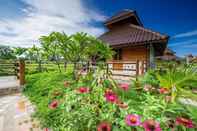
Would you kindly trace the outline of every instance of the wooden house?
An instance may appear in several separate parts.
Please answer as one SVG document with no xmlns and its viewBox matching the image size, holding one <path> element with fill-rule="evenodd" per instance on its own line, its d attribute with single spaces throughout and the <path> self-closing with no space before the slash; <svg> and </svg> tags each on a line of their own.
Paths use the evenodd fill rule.
<svg viewBox="0 0 197 131">
<path fill-rule="evenodd" d="M 115 54 L 113 60 L 111 60 L 110 68 L 117 69 L 117 70 L 124 69 L 132 71 L 136 70 L 136 74 L 144 73 L 145 69 L 148 67 L 154 67 L 154 60 L 156 56 L 160 56 L 163 55 L 164 51 L 167 46 L 168 40 L 168 36 L 151 30 L 144 27 L 143 24 L 137 14 L 136 11 L 130 10 L 124 10 L 109 18 L 104 24 L 108 31 L 101 35 L 99 38 L 100 39 L 110 45 L 116 53 Z M 139 66 L 138 64 L 139 61 Z"/>
</svg>

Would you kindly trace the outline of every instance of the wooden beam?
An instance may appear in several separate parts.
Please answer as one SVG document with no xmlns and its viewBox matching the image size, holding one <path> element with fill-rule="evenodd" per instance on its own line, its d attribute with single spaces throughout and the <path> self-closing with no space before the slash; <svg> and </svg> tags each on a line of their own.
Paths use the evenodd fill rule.
<svg viewBox="0 0 197 131">
<path fill-rule="evenodd" d="M 23 60 L 19 60 L 19 82 L 21 86 L 25 85 L 25 61 Z"/>
<path fill-rule="evenodd" d="M 140 75 L 139 74 L 139 60 L 137 60 L 136 63 L 136 76 Z"/>
</svg>

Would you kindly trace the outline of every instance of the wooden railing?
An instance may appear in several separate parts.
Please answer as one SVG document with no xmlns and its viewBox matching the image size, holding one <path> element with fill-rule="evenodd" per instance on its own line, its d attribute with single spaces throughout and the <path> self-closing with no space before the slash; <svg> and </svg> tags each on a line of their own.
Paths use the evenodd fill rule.
<svg viewBox="0 0 197 131">
<path fill-rule="evenodd" d="M 141 61 L 137 60 L 138 61 L 115 61 L 106 63 L 108 64 L 109 71 L 110 70 L 112 71 L 112 75 L 119 76 L 134 77 L 138 77 L 136 76 L 143 75 L 146 71 L 146 67 L 147 69 L 146 63 L 145 61 Z"/>
<path fill-rule="evenodd" d="M 0 60 L 0 76 L 16 76 L 19 81 L 19 82 L 21 86 L 25 84 L 25 61 L 21 60 L 17 61 L 11 60 L 13 61 L 4 60 Z"/>
</svg>

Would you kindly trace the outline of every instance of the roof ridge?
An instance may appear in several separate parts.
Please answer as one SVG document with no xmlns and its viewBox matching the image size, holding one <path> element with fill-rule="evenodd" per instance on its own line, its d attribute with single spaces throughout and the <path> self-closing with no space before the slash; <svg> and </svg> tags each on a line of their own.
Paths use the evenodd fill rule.
<svg viewBox="0 0 197 131">
<path fill-rule="evenodd" d="M 129 25 L 135 28 L 140 29 L 144 31 L 146 31 L 150 33 L 152 33 L 163 38 L 168 38 L 169 36 L 165 34 L 151 30 L 152 29 L 149 29 L 139 26 L 132 24 Z"/>
</svg>

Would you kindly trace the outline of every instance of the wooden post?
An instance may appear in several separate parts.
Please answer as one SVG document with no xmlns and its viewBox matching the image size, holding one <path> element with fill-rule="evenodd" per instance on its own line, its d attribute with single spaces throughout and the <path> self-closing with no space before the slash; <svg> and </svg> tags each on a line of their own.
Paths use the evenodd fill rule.
<svg viewBox="0 0 197 131">
<path fill-rule="evenodd" d="M 139 60 L 137 60 L 136 63 L 136 76 L 140 75 L 139 74 Z"/>
<path fill-rule="evenodd" d="M 110 64 L 106 63 L 106 71 L 108 75 L 109 73 L 109 65 Z"/>
<path fill-rule="evenodd" d="M 142 65 L 141 70 L 141 74 L 144 74 L 145 70 L 144 72 L 144 61 L 142 61 L 142 63 L 141 67 Z"/>
<path fill-rule="evenodd" d="M 23 60 L 19 60 L 19 82 L 21 86 L 25 85 L 25 61 Z"/>
</svg>

